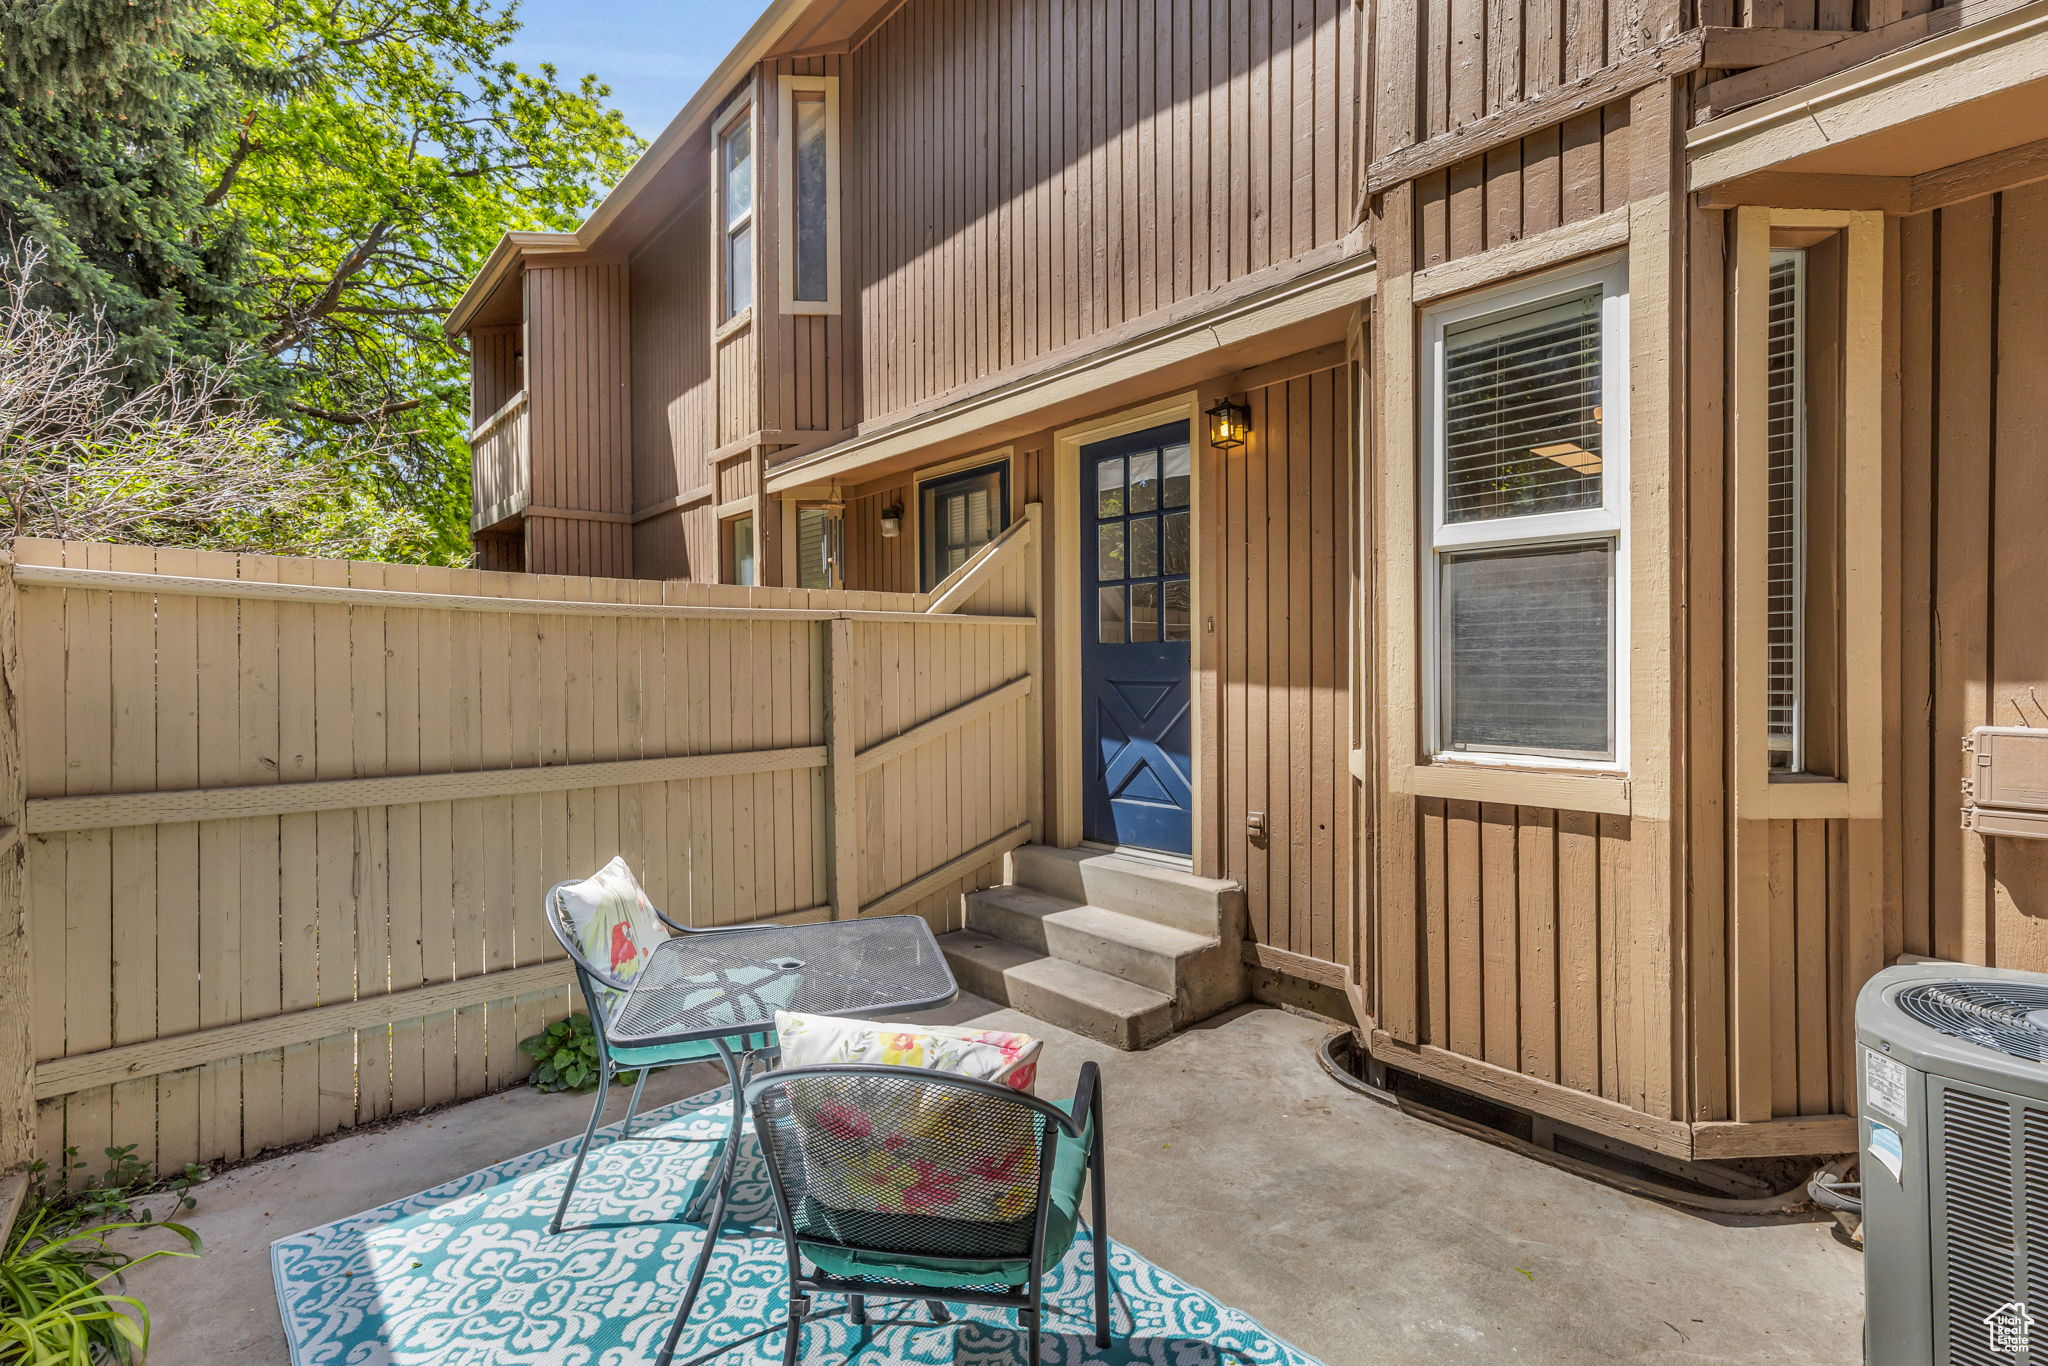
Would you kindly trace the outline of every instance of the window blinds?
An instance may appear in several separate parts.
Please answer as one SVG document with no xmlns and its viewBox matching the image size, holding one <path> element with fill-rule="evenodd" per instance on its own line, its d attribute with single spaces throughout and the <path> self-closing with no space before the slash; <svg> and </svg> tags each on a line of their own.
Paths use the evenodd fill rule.
<svg viewBox="0 0 2048 1366">
<path fill-rule="evenodd" d="M 1767 348 L 1767 462 L 1766 611 L 1767 743 L 1772 770 L 1792 772 L 1802 768 L 1800 699 L 1803 686 L 1805 481 L 1804 348 L 1804 252 L 1776 251 L 1771 259 Z"/>
<path fill-rule="evenodd" d="M 1444 446 L 1444 522 L 1451 523 L 1594 508 L 1602 501 L 1601 383 L 1602 377 L 1601 290 L 1597 287 L 1449 328 L 1445 332 Z"/>
</svg>

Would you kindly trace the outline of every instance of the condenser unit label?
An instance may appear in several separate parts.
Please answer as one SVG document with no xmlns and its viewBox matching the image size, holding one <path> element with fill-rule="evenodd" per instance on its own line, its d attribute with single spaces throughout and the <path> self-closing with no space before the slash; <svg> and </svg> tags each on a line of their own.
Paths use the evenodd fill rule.
<svg viewBox="0 0 2048 1366">
<path fill-rule="evenodd" d="M 1903 1063 L 1870 1049 L 1864 1048 L 1865 1103 L 1868 1107 L 1882 1111 L 1903 1126 L 1908 1121 L 1907 1108 L 1908 1070 Z"/>
<path fill-rule="evenodd" d="M 1869 1136 L 1868 1149 L 1871 1156 L 1888 1170 L 1896 1181 L 1902 1181 L 1903 1157 L 1903 1147 L 1900 1133 L 1888 1126 L 1873 1120 L 1869 1122 Z"/>
</svg>

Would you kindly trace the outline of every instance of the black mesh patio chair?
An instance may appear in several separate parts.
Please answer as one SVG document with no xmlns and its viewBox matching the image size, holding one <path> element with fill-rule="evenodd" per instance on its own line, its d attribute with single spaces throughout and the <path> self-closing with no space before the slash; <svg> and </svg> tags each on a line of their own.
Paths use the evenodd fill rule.
<svg viewBox="0 0 2048 1366">
<path fill-rule="evenodd" d="M 638 1072 L 616 1142 L 628 1138 L 650 1071 L 691 1062 L 716 1061 L 724 1067 L 731 1090 L 732 1116 L 725 1132 L 717 1137 L 724 1145 L 714 1179 L 700 1188 L 684 1217 L 696 1219 L 713 1190 L 728 1177 L 742 1121 L 742 1069 L 739 1056 L 772 1047 L 773 1031 L 736 1034 L 727 1038 L 694 1038 L 668 1041 L 636 1039 L 631 1046 L 612 1042 L 614 1011 L 632 985 L 599 966 L 585 955 L 563 903 L 562 891 L 575 884 L 573 879 L 550 888 L 545 901 L 547 924 L 572 960 L 599 1053 L 599 1081 L 589 1121 L 548 1230 L 558 1235 L 600 1122 L 607 1095 L 615 1077 L 622 1072 Z M 673 935 L 717 935 L 724 930 L 691 928 L 677 923 L 655 906 L 654 913 Z"/>
<path fill-rule="evenodd" d="M 1059 1105 L 989 1082 L 912 1066 L 824 1065 L 773 1071 L 748 1083 L 746 1100 L 768 1171 L 788 1255 L 790 1294 L 784 1362 L 793 1366 L 801 1352 L 802 1328 L 816 1295 L 847 1296 L 853 1322 L 865 1322 L 867 1297 L 923 1300 L 939 1323 L 947 1320 L 942 1301 L 1015 1308 L 1027 1336 L 1027 1363 L 1039 1360 L 1045 1273 L 1059 1263 L 1076 1237 L 1084 1184 L 1092 1194 L 1088 1228 L 1094 1255 L 1095 1342 L 1106 1349 L 1110 1339 L 1108 1238 L 1099 1073 L 1094 1063 L 1084 1064 L 1073 1100 Z"/>
</svg>

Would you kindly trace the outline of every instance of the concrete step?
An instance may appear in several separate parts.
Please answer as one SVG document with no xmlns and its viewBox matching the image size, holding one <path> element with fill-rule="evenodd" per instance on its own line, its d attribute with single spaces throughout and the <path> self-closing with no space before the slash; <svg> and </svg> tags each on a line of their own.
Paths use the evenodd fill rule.
<svg viewBox="0 0 2048 1366">
<path fill-rule="evenodd" d="M 1241 936 L 1243 893 L 1235 883 L 1197 876 L 1184 870 L 1133 857 L 1084 849 L 1061 849 L 1027 844 L 1012 854 L 1015 883 L 1073 902 L 1118 912 L 1192 934 L 1229 941 Z"/>
<path fill-rule="evenodd" d="M 966 898 L 966 924 L 969 929 L 1151 989 L 1174 999 L 1176 1026 L 1183 1027 L 1226 1008 L 1241 996 L 1241 971 L 1220 940 L 1015 884 L 971 892 Z"/>
<path fill-rule="evenodd" d="M 941 935 L 939 943 L 961 987 L 1062 1028 L 1126 1050 L 1143 1049 L 1167 1037 L 1174 1029 L 1174 1003 L 1168 995 L 971 929 Z"/>
</svg>

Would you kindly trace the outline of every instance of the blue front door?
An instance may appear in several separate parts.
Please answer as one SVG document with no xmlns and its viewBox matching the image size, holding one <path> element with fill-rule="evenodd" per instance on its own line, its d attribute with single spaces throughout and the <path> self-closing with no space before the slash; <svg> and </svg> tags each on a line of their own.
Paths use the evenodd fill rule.
<svg viewBox="0 0 2048 1366">
<path fill-rule="evenodd" d="M 1186 855 L 1192 849 L 1191 726 L 1191 464 L 1188 427 L 1183 422 L 1086 446 L 1082 450 L 1082 697 L 1084 837 L 1092 842 Z"/>
</svg>

